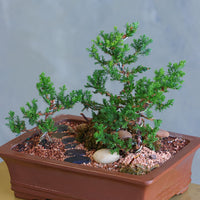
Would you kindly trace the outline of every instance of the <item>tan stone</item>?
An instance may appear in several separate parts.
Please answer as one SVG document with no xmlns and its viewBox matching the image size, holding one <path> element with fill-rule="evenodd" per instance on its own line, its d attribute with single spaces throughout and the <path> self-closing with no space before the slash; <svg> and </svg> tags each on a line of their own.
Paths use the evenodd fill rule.
<svg viewBox="0 0 200 200">
<path fill-rule="evenodd" d="M 167 137 L 169 137 L 169 132 L 165 131 L 166 130 L 158 129 L 160 130 L 156 133 L 157 135 L 158 136 L 162 138 Z"/>
<path fill-rule="evenodd" d="M 119 130 L 118 134 L 120 139 L 123 139 L 132 138 L 132 134 L 129 132 L 125 130 Z"/>
</svg>

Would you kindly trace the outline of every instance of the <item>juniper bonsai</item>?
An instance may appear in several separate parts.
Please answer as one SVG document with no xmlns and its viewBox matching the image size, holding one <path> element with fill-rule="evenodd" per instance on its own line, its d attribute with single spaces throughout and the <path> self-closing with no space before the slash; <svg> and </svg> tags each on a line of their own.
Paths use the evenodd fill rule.
<svg viewBox="0 0 200 200">
<path fill-rule="evenodd" d="M 140 79 L 141 74 L 151 69 L 150 67 L 137 64 L 138 58 L 141 56 L 147 56 L 152 50 L 148 47 L 152 40 L 145 35 L 143 35 L 136 39 L 133 37 L 138 28 L 138 23 L 133 23 L 131 24 L 126 24 L 125 32 L 120 32 L 115 26 L 113 32 L 109 33 L 100 32 L 96 39 L 92 41 L 92 46 L 88 49 L 90 56 L 95 60 L 95 64 L 99 64 L 99 68 L 94 70 L 93 76 L 88 76 L 88 81 L 85 87 L 93 89 L 93 94 L 98 94 L 102 95 L 102 102 L 100 103 L 94 100 L 88 101 L 84 108 L 90 108 L 92 112 L 92 116 L 97 132 L 94 134 L 96 141 L 104 144 L 115 151 L 119 152 L 120 149 L 130 150 L 134 144 L 140 147 L 142 143 L 155 150 L 155 143 L 157 140 L 156 133 L 159 129 L 161 123 L 161 119 L 153 119 L 152 109 L 161 111 L 167 108 L 173 104 L 174 99 L 165 100 L 165 94 L 171 89 L 178 90 L 183 82 L 181 78 L 185 75 L 181 69 L 185 66 L 185 61 L 181 61 L 178 63 L 169 63 L 167 66 L 166 72 L 163 67 L 155 71 L 155 76 L 151 79 L 143 75 Z M 129 141 L 121 140 L 118 136 L 118 131 L 121 129 L 127 129 L 132 130 L 133 139 L 129 139 Z M 114 93 L 106 87 L 107 81 L 118 82 L 122 87 L 118 92 Z M 149 123 L 144 123 L 148 120 L 154 121 L 154 127 L 152 128 Z M 127 43 L 127 39 L 132 39 L 131 43 Z"/>
<path fill-rule="evenodd" d="M 150 67 L 137 64 L 139 57 L 148 55 L 151 51 L 149 44 L 153 42 L 149 37 L 143 35 L 136 39 L 134 35 L 138 28 L 138 23 L 126 24 L 125 32 L 120 32 L 117 27 L 114 27 L 114 31 L 109 33 L 100 32 L 96 39 L 92 41 L 92 46 L 88 48 L 89 54 L 100 67 L 94 70 L 92 75 L 88 76 L 88 80 L 85 86 L 86 90 L 75 90 L 68 94 L 65 94 L 66 86 L 61 87 L 59 92 L 57 93 L 49 77 L 46 77 L 43 72 L 40 76 L 40 82 L 36 84 L 39 94 L 48 106 L 44 112 L 38 111 L 37 100 L 33 99 L 31 103 L 27 103 L 27 111 L 23 106 L 21 109 L 24 118 L 28 119 L 29 124 L 38 126 L 44 135 L 56 130 L 54 122 L 51 116 L 57 111 L 73 107 L 77 102 L 81 102 L 83 106 L 83 110 L 90 109 L 92 114 L 92 119 L 85 130 L 93 130 L 92 134 L 85 133 L 79 137 L 84 142 L 86 138 L 95 143 L 103 145 L 117 152 L 121 150 L 128 151 L 134 148 L 139 149 L 143 144 L 155 150 L 157 140 L 156 133 L 159 129 L 161 123 L 161 119 L 154 119 L 152 114 L 153 110 L 162 111 L 172 105 L 174 101 L 173 99 L 166 100 L 165 94 L 171 89 L 178 90 L 181 86 L 183 82 L 182 78 L 185 74 L 182 70 L 185 64 L 185 60 L 174 64 L 169 63 L 165 69 L 161 68 L 155 71 L 155 76 L 151 79 L 142 74 L 151 69 Z M 19 116 L 16 116 L 14 112 L 10 111 L 7 124 L 13 132 L 19 133 L 26 130 L 25 120 L 20 120 Z M 119 130 L 128 130 L 132 135 L 132 139 L 123 140 L 119 138 Z M 107 84 L 109 81 L 120 84 L 121 88 L 115 93 L 108 89 Z M 102 101 L 95 101 L 95 94 L 102 95 Z M 154 125 L 153 128 L 146 120 L 153 121 Z M 92 93 L 88 90 L 92 88 Z M 131 41 L 128 43 L 128 38 Z M 94 148 L 95 145 L 90 145 Z"/>
</svg>

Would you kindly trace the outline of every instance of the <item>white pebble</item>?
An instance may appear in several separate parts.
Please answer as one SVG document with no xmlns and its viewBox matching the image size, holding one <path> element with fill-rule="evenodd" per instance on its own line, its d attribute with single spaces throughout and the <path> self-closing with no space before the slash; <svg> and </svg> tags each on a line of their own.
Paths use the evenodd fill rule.
<svg viewBox="0 0 200 200">
<path fill-rule="evenodd" d="M 99 149 L 101 150 L 97 150 L 93 155 L 93 159 L 97 162 L 100 163 L 109 164 L 107 163 L 112 163 L 116 161 L 120 158 L 120 155 L 115 152 L 112 154 L 110 150 L 111 149 Z"/>
</svg>

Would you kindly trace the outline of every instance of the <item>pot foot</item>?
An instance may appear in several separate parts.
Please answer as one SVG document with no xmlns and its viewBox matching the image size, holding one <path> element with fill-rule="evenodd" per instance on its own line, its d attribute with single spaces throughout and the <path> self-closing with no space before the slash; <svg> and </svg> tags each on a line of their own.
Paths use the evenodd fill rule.
<svg viewBox="0 0 200 200">
<path fill-rule="evenodd" d="M 188 184 L 187 186 L 177 193 L 176 195 L 178 195 L 182 194 L 188 190 L 189 186 Z"/>
<path fill-rule="evenodd" d="M 19 192 L 15 192 L 15 197 L 22 199 L 31 200 L 39 200 L 42 198 L 34 196 L 32 196 L 32 194 L 30 198 L 30 194 L 27 194 Z"/>
</svg>

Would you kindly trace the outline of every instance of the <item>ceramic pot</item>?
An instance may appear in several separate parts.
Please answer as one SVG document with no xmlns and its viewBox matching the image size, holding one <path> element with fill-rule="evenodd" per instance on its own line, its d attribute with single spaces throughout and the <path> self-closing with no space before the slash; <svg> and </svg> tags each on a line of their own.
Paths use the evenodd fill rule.
<svg viewBox="0 0 200 200">
<path fill-rule="evenodd" d="M 191 181 L 191 168 L 192 162 L 195 152 L 200 146 L 200 138 L 170 132 L 170 136 L 181 137 L 190 141 L 188 145 L 181 150 L 172 158 L 167 161 L 160 167 L 145 175 L 138 176 L 117 172 L 108 172 L 104 170 L 76 164 L 42 158 L 18 152 L 12 150 L 13 146 L 23 141 L 28 137 L 30 137 L 30 133 L 26 133 L 14 139 L 0 147 L 0 155 L 7 164 L 10 173 L 12 189 L 14 192 L 16 197 L 24 199 L 39 200 L 133 200 L 150 200 L 154 199 L 159 200 L 166 200 L 177 194 L 182 193 L 188 189 L 188 186 Z M 70 115 L 61 115 L 55 118 L 56 122 L 65 120 L 72 121 L 83 121 L 85 120 L 81 117 Z M 34 134 L 34 129 L 32 131 Z"/>
</svg>

